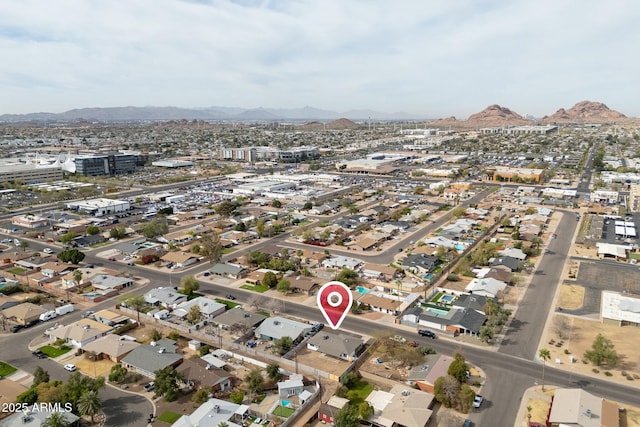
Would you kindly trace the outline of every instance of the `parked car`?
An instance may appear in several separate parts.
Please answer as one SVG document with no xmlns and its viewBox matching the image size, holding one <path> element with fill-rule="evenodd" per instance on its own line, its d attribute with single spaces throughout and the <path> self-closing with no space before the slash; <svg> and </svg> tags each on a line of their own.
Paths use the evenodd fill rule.
<svg viewBox="0 0 640 427">
<path fill-rule="evenodd" d="M 52 254 L 53 252 L 53 250 L 49 248 L 44 248 L 43 251 L 45 254 Z"/>
<path fill-rule="evenodd" d="M 94 313 L 95 315 L 95 312 L 91 310 L 87 311 L 81 315 L 82 318 L 86 318 L 93 315 Z"/>
<path fill-rule="evenodd" d="M 16 333 L 17 332 L 21 329 L 23 328 L 23 326 L 18 324 L 14 325 L 10 329 L 12 333 Z"/>
<path fill-rule="evenodd" d="M 24 327 L 27 328 L 31 327 L 39 323 L 40 321 L 39 319 L 35 319 L 30 321 L 29 321 L 25 323 Z"/>
<path fill-rule="evenodd" d="M 427 337 L 434 339 L 436 338 L 436 337 L 435 333 L 429 330 L 422 329 L 418 331 L 418 334 L 422 336 Z"/>
<path fill-rule="evenodd" d="M 43 351 L 37 350 L 32 352 L 32 355 L 39 358 L 39 359 L 43 359 L 47 357 L 47 355 L 42 352 Z"/>
<path fill-rule="evenodd" d="M 484 400 L 483 396 L 479 395 L 476 395 L 474 399 L 473 406 L 475 408 L 479 408 L 483 402 Z"/>
<path fill-rule="evenodd" d="M 150 382 L 145 385 L 144 385 L 143 389 L 148 392 L 154 390 L 155 386 L 155 384 L 152 380 L 152 382 Z"/>
<path fill-rule="evenodd" d="M 64 369 L 68 371 L 73 372 L 77 370 L 77 367 L 73 364 L 65 364 L 64 367 Z"/>
<path fill-rule="evenodd" d="M 473 422 L 471 420 L 467 419 L 465 419 L 463 423 L 463 427 L 473 427 Z"/>
<path fill-rule="evenodd" d="M 402 343 L 402 344 L 406 343 L 407 340 L 403 337 L 399 335 L 395 335 L 390 338 L 390 339 L 394 341 Z"/>
<path fill-rule="evenodd" d="M 225 298 L 232 301 L 237 299 L 236 298 L 236 297 L 230 294 L 227 294 Z"/>
</svg>

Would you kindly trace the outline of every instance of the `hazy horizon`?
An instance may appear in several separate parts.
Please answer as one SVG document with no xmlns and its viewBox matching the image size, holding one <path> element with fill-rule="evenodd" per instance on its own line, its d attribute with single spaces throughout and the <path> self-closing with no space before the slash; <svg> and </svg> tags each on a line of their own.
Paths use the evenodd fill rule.
<svg viewBox="0 0 640 427">
<path fill-rule="evenodd" d="M 630 117 L 640 117 L 637 80 L 640 62 L 635 54 L 640 36 L 634 26 L 640 15 L 640 3 L 624 0 L 612 4 L 595 1 L 491 1 L 429 2 L 410 0 L 395 2 L 380 1 L 136 0 L 124 2 L 92 2 L 81 0 L 50 2 L 28 0 L 4 4 L 0 22 L 0 42 L 4 60 L 0 75 L 0 114 L 58 113 L 78 108 L 165 106 L 185 108 L 227 107 L 296 109 L 306 106 L 338 112 L 369 109 L 385 113 L 401 112 L 431 118 L 455 117 L 463 119 L 495 103 L 521 114 L 541 117 L 584 100 L 601 102 Z"/>
</svg>

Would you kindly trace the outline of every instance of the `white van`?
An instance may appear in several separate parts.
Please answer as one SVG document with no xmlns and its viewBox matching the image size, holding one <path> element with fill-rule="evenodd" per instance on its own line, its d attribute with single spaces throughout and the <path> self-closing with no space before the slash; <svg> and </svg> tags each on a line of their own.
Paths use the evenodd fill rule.
<svg viewBox="0 0 640 427">
<path fill-rule="evenodd" d="M 48 311 L 46 312 L 41 314 L 39 318 L 42 321 L 47 321 L 56 318 L 58 315 L 59 314 L 54 311 Z"/>
</svg>

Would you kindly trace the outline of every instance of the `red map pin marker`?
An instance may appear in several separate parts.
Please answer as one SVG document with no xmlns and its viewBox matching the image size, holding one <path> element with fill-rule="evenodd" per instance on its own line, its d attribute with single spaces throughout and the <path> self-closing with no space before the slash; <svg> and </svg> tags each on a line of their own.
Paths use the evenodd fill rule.
<svg viewBox="0 0 640 427">
<path fill-rule="evenodd" d="M 322 286 L 317 294 L 317 305 L 332 329 L 338 329 L 345 318 L 352 304 L 353 300 L 351 290 L 344 283 L 337 281 L 331 281 Z"/>
</svg>

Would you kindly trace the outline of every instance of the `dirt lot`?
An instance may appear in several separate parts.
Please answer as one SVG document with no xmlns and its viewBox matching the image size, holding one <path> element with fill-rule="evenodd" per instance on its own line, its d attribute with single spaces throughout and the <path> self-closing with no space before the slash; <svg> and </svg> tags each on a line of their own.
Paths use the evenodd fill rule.
<svg viewBox="0 0 640 427">
<path fill-rule="evenodd" d="M 601 372 L 595 373 L 591 370 L 595 367 L 589 363 L 585 364 L 581 362 L 584 352 L 590 349 L 594 339 L 599 332 L 612 341 L 621 360 L 618 368 L 610 369 L 613 375 L 607 379 L 618 381 L 633 386 L 640 386 L 640 354 L 637 350 L 637 343 L 640 336 L 640 328 L 628 327 L 620 327 L 616 325 L 602 323 L 598 320 L 593 320 L 572 316 L 565 316 L 561 314 L 555 314 L 551 320 L 550 324 L 554 323 L 556 317 L 566 317 L 570 326 L 570 337 L 564 340 L 561 346 L 556 346 L 559 338 L 552 328 L 548 329 L 543 338 L 541 347 L 549 349 L 551 353 L 550 364 L 555 364 L 556 359 L 561 359 L 561 366 L 556 367 L 569 369 L 578 373 L 603 377 L 606 369 L 598 368 Z M 633 380 L 629 380 L 622 376 L 622 371 L 638 376 Z M 577 360 L 574 364 L 570 364 L 570 355 L 565 354 L 564 349 L 568 349 Z M 555 344 L 548 344 L 553 340 Z"/>
<path fill-rule="evenodd" d="M 349 365 L 349 362 L 344 361 L 328 356 L 316 351 L 312 351 L 305 348 L 304 350 L 297 352 L 297 359 L 300 364 L 311 366 L 315 366 L 326 372 L 339 376 L 346 370 Z"/>
<path fill-rule="evenodd" d="M 576 285 L 570 284 L 564 284 L 561 288 L 557 304 L 557 306 L 562 308 L 571 310 L 576 309 L 582 307 L 585 293 L 584 287 Z"/>
</svg>

